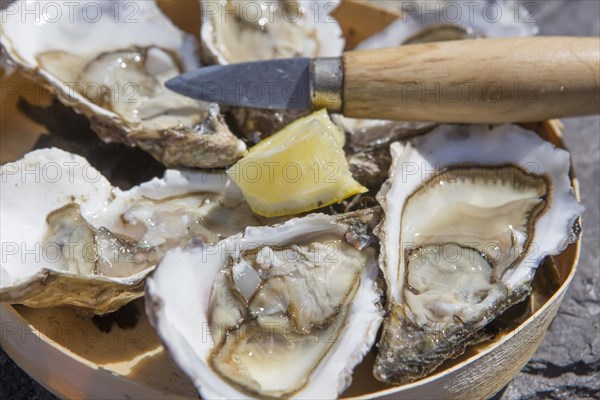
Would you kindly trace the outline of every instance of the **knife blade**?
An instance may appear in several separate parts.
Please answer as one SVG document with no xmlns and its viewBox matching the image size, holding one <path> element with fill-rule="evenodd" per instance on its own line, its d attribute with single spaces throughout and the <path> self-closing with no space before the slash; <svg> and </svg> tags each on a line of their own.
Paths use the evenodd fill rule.
<svg viewBox="0 0 600 400">
<path fill-rule="evenodd" d="M 280 59 L 258 62 L 241 63 L 222 66 L 208 66 L 181 75 L 166 82 L 166 87 L 181 94 L 204 101 L 227 105 L 269 109 L 304 109 L 311 108 L 310 100 L 308 95 L 309 77 L 309 66 L 312 60 L 305 58 Z"/>
<path fill-rule="evenodd" d="M 600 37 L 535 37 L 452 41 L 411 45 L 388 49 L 346 52 L 341 58 L 282 59 L 200 68 L 169 80 L 165 85 L 172 90 L 200 100 L 235 106 L 271 109 L 327 109 L 332 112 L 342 112 L 346 117 L 398 120 L 427 121 L 445 123 L 487 123 L 530 122 L 600 113 Z"/>
</svg>

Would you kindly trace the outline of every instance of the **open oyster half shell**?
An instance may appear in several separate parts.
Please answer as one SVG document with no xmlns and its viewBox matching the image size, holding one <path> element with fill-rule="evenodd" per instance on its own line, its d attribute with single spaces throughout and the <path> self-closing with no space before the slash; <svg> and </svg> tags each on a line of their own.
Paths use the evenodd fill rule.
<svg viewBox="0 0 600 400">
<path fill-rule="evenodd" d="M 225 64 L 280 58 L 307 57 L 334 57 L 341 56 L 345 43 L 341 28 L 335 19 L 330 15 L 336 8 L 339 0 L 325 2 L 312 0 L 283 0 L 250 2 L 242 0 L 199 0 L 204 15 L 200 34 L 203 62 L 210 64 Z M 296 119 L 309 114 L 309 110 L 268 110 L 239 107 L 229 107 L 229 111 L 238 131 L 246 137 L 248 142 L 254 144 L 278 131 Z M 258 90 L 266 97 L 271 89 L 267 81 Z"/>
<path fill-rule="evenodd" d="M 179 74 L 199 67 L 195 38 L 180 31 L 160 10 L 154 0 L 131 2 L 124 0 L 113 0 L 89 3 L 62 1 L 53 2 L 53 6 L 43 8 L 47 13 L 38 18 L 24 16 L 19 10 L 40 8 L 39 1 L 20 0 L 8 5 L 1 13 L 0 44 L 11 60 L 31 77 L 43 83 L 64 103 L 90 119 L 92 129 L 106 142 L 117 142 L 140 147 L 168 167 L 222 168 L 232 165 L 245 154 L 245 144 L 232 134 L 220 115 L 218 105 L 196 101 L 170 91 L 163 86 L 165 81 Z"/>
<path fill-rule="evenodd" d="M 543 140 L 535 133 L 514 125 L 490 126 L 455 126 L 443 125 L 426 135 L 416 138 L 405 144 L 395 143 L 391 147 L 393 160 L 390 177 L 377 197 L 385 211 L 385 218 L 377 230 L 381 245 L 380 265 L 387 281 L 388 315 L 385 320 L 374 371 L 375 378 L 390 383 L 404 383 L 425 376 L 447 359 L 463 353 L 467 345 L 477 339 L 479 330 L 510 306 L 522 300 L 531 290 L 530 285 L 537 268 L 545 257 L 558 254 L 579 236 L 578 219 L 583 210 L 576 199 L 569 176 L 570 164 L 569 153 Z"/>
<path fill-rule="evenodd" d="M 331 1 L 326 3 L 313 0 L 281 0 L 257 2 L 249 2 L 242 0 L 200 0 L 203 18 L 200 36 L 202 45 L 203 57 L 207 63 L 224 64 L 280 58 L 309 57 L 324 57 L 340 55 L 345 44 L 340 26 L 331 15 L 340 0 Z"/>
<path fill-rule="evenodd" d="M 167 170 L 163 179 L 157 178 L 125 191 L 114 187 L 82 157 L 56 149 L 43 149 L 28 153 L 23 159 L 2 165 L 1 173 L 1 223 L 3 258 L 0 267 L 0 301 L 23 304 L 33 307 L 72 306 L 91 313 L 102 314 L 113 311 L 130 301 L 143 295 L 144 279 L 168 249 L 201 243 L 215 243 L 223 238 L 240 232 L 247 226 L 263 224 L 263 220 L 252 213 L 239 190 L 224 173 L 216 174 Z"/>
<path fill-rule="evenodd" d="M 148 281 L 146 309 L 151 321 L 176 363 L 191 379 L 203 398 L 335 398 L 350 385 L 352 371 L 373 345 L 381 320 L 380 295 L 375 282 L 378 271 L 374 250 L 370 247 L 372 210 L 334 216 L 314 214 L 271 227 L 247 228 L 243 233 L 224 240 L 215 245 L 168 252 Z"/>
</svg>

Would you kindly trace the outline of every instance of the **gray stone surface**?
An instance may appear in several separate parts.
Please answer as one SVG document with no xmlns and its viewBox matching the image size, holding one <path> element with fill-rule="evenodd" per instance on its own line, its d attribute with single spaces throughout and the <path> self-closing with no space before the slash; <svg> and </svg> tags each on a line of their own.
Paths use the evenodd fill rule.
<svg viewBox="0 0 600 400">
<path fill-rule="evenodd" d="M 584 226 L 583 244 L 579 269 L 560 309 L 547 334 L 543 343 L 527 366 L 506 389 L 501 400 L 529 399 L 600 399 L 600 283 L 599 232 L 600 218 L 599 213 L 600 185 L 600 116 L 589 117 L 563 120 L 565 127 L 564 131 L 565 141 L 572 153 L 576 171 L 581 184 L 582 200 L 586 208 L 583 220 Z M 552 0 L 538 2 L 542 35 L 600 35 L 600 1 L 594 0 L 577 1 Z"/>
<path fill-rule="evenodd" d="M 599 228 L 600 224 L 600 116 L 565 120 L 565 140 L 573 155 L 576 170 L 581 183 L 582 197 L 585 206 L 583 248 L 578 272 L 568 292 L 557 317 L 554 321 L 541 346 L 527 366 L 497 398 L 503 400 L 524 399 L 600 399 L 600 260 L 599 256 L 600 238 Z M 535 17 L 539 19 L 543 35 L 591 35 L 600 36 L 600 0 L 547 0 L 534 2 L 539 7 Z M 33 381 L 10 360 L 4 352 L 0 352 L 0 399 L 34 399 L 47 400 L 55 398 Z"/>
<path fill-rule="evenodd" d="M 565 140 L 573 155 L 576 171 L 581 182 L 582 200 L 585 206 L 583 245 L 579 269 L 568 291 L 557 316 L 546 335 L 543 343 L 529 363 L 506 389 L 501 400 L 524 399 L 600 399 L 600 301 L 599 218 L 599 194 L 600 117 L 590 117 L 564 121 Z"/>
</svg>

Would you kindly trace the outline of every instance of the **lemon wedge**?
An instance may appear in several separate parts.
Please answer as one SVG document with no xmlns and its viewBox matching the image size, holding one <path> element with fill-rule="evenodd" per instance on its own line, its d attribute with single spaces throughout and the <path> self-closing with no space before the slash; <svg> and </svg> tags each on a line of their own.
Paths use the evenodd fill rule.
<svg viewBox="0 0 600 400">
<path fill-rule="evenodd" d="M 229 169 L 227 173 L 240 188 L 253 211 L 258 214 L 267 217 L 273 217 L 299 214 L 339 202 L 350 196 L 369 190 L 354 180 L 349 170 L 343 147 L 345 143 L 344 132 L 331 121 L 325 109 L 295 121 L 274 135 L 264 140 L 249 150 L 249 154 Z"/>
</svg>

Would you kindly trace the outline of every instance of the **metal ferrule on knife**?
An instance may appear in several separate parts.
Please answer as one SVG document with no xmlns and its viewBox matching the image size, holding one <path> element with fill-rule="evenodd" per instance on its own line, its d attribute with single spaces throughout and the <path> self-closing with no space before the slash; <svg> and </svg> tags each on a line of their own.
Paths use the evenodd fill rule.
<svg viewBox="0 0 600 400">
<path fill-rule="evenodd" d="M 325 108 L 332 112 L 341 112 L 343 105 L 343 60 L 339 57 L 334 58 L 315 58 L 310 61 L 309 70 L 309 85 L 311 104 L 312 109 L 317 110 Z"/>
</svg>

